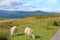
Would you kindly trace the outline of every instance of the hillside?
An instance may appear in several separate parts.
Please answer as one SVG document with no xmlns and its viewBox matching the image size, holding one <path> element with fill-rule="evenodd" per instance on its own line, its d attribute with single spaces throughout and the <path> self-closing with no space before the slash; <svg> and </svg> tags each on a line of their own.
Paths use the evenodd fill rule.
<svg viewBox="0 0 60 40">
<path fill-rule="evenodd" d="M 56 13 L 53 13 L 49 12 L 37 11 L 12 11 L 0 10 L 0 18 L 23 18 L 27 16 L 36 15 L 52 15 Z"/>
<path fill-rule="evenodd" d="M 7 20 L 10 18 L 0 18 L 0 21 Z"/>
<path fill-rule="evenodd" d="M 4 22 L 0 23 L 0 31 L 1 33 L 0 32 L 0 36 L 2 32 L 3 35 L 6 31 L 7 33 L 7 34 L 10 32 L 10 28 L 13 26 L 18 26 L 19 29 L 16 36 L 12 37 L 11 40 L 33 40 L 31 37 L 28 37 L 24 35 L 24 30 L 26 26 L 27 28 L 27 26 L 33 29 L 35 31 L 33 32 L 36 37 L 36 39 L 35 40 L 50 40 L 51 38 L 58 29 L 59 27 L 60 29 L 60 26 L 53 25 L 55 20 L 56 21 L 58 22 L 58 25 L 60 25 L 60 16 L 56 17 L 58 16 L 56 14 L 54 18 L 54 16 L 50 17 L 51 16 L 46 17 L 46 18 L 42 16 L 42 19 L 40 15 L 38 18 L 38 15 L 36 15 L 31 17 L 22 18 L 15 20 Z M 8 36 L 10 35 L 6 35 Z M 1 31 L 1 30 L 2 30 L 3 31 Z"/>
</svg>

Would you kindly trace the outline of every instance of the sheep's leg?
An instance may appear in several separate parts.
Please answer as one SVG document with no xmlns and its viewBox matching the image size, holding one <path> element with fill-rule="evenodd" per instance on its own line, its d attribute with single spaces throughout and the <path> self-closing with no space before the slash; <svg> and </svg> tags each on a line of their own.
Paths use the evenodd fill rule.
<svg viewBox="0 0 60 40">
<path fill-rule="evenodd" d="M 14 37 L 16 35 L 14 32 Z"/>
<path fill-rule="evenodd" d="M 28 38 L 30 36 L 29 32 L 28 34 Z"/>
<path fill-rule="evenodd" d="M 15 36 L 16 34 L 13 32 L 11 32 L 11 36 Z"/>
<path fill-rule="evenodd" d="M 35 38 L 35 37 L 32 33 L 31 35 L 34 40 Z"/>
<path fill-rule="evenodd" d="M 13 33 L 11 33 L 11 36 L 13 36 Z"/>
</svg>

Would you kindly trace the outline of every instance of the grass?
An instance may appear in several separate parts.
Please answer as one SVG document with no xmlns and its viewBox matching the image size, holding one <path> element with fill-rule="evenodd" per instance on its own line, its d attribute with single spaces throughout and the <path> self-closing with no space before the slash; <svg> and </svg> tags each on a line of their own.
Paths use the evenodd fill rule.
<svg viewBox="0 0 60 40">
<path fill-rule="evenodd" d="M 34 40 L 50 40 L 52 36 L 54 35 L 54 33 L 58 30 L 58 28 L 60 28 L 59 26 L 53 26 L 53 21 L 57 20 L 56 21 L 59 21 L 60 20 L 60 17 L 49 17 L 49 18 L 43 18 L 42 20 L 41 18 L 36 18 L 36 17 L 27 17 L 27 18 L 21 18 L 22 19 L 14 20 L 15 21 L 5 22 L 5 23 L 0 23 L 0 26 L 1 28 L 4 27 L 4 29 L 10 29 L 10 27 L 14 26 L 14 25 L 17 25 L 19 29 L 18 29 L 18 32 L 16 33 L 18 35 L 11 37 L 11 40 L 33 40 L 31 37 L 27 37 L 26 35 L 24 35 L 24 29 L 25 29 L 25 27 L 27 27 L 27 26 L 33 29 L 34 31 L 33 33 L 34 33 L 34 35 L 36 36 L 36 39 L 34 39 Z M 9 27 L 7 28 L 7 27 Z M 3 26 L 2 25 L 3 25 Z M 1 27 L 2 26 L 2 27 Z M 1 30 L 1 29 L 0 29 Z"/>
<path fill-rule="evenodd" d="M 9 30 L 7 29 L 2 28 L 2 30 L 0 27 L 0 40 L 8 40 L 9 39 L 10 40 L 11 39 L 9 34 Z"/>
<path fill-rule="evenodd" d="M 46 28 L 34 27 L 36 28 L 31 27 L 34 31 L 35 36 L 36 34 L 36 39 L 35 40 L 50 40 L 51 36 L 55 33 L 53 32 L 56 32 L 57 28 L 55 28 L 52 30 L 53 29 L 49 30 L 45 29 Z M 25 36 L 26 35 L 21 35 L 22 34 L 23 34 L 22 30 L 20 30 L 20 32 L 19 30 L 17 34 L 19 36 L 17 36 L 13 37 L 12 40 L 19 40 L 17 39 L 22 40 L 33 40 L 30 36 L 30 38 Z M 20 28 L 22 29 L 24 28 Z M 19 35 L 18 34 L 20 34 L 20 35 Z"/>
<path fill-rule="evenodd" d="M 4 20 L 8 20 L 10 18 L 0 18 L 0 21 Z"/>
<path fill-rule="evenodd" d="M 16 21 L 20 23 L 18 23 L 19 25 L 19 32 L 18 30 L 17 34 L 23 34 L 24 28 L 27 26 L 33 29 L 34 31 L 35 36 L 36 34 L 36 39 L 35 40 L 50 40 L 52 36 L 57 30 L 59 27 L 57 26 L 52 26 L 52 23 L 54 19 L 52 18 L 41 19 L 37 19 L 37 20 L 32 17 L 30 18 L 31 17 L 27 18 L 18 20 Z M 20 35 L 22 36 L 17 36 L 12 38 L 12 40 L 33 40 L 32 38 L 26 37 L 24 36 L 26 35 Z M 46 28 L 49 27 L 49 29 Z M 56 19 L 56 18 L 55 17 L 55 19 Z M 49 21 L 49 19 L 50 19 L 50 20 Z"/>
</svg>

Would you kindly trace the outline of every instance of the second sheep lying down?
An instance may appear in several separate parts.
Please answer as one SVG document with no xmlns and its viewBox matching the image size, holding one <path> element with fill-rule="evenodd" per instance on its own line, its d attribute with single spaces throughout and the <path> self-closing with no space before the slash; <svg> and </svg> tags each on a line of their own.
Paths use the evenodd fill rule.
<svg viewBox="0 0 60 40">
<path fill-rule="evenodd" d="M 29 38 L 30 35 L 34 40 L 35 38 L 35 37 L 33 33 L 33 30 L 31 29 L 32 28 L 26 27 L 24 31 L 25 32 L 25 36 L 26 34 Z"/>
</svg>

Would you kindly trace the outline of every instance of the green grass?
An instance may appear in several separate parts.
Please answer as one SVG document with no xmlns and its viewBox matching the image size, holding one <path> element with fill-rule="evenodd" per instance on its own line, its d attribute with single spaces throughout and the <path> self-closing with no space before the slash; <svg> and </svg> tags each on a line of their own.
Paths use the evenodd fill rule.
<svg viewBox="0 0 60 40">
<path fill-rule="evenodd" d="M 18 29 L 18 32 L 16 33 L 18 35 L 11 37 L 11 40 L 50 40 L 51 38 L 58 29 L 58 28 L 60 28 L 59 26 L 53 26 L 53 22 L 54 20 L 59 21 L 60 20 L 60 17 L 57 18 L 55 17 L 52 18 L 51 16 L 50 18 L 43 18 L 43 19 L 39 18 L 37 19 L 33 17 L 22 18 L 22 19 L 19 19 L 14 21 L 6 22 L 5 23 L 0 23 L 0 26 L 2 26 L 2 24 L 3 24 L 3 27 L 7 27 L 5 29 L 11 29 L 9 28 L 10 27 L 14 26 L 14 25 L 17 25 L 19 29 Z M 27 27 L 27 26 L 33 29 L 35 31 L 33 32 L 36 37 L 36 39 L 33 39 L 31 37 L 27 37 L 26 35 L 24 35 L 24 29 L 25 29 L 25 27 Z M 7 28 L 8 27 L 8 28 Z"/>
<path fill-rule="evenodd" d="M 57 30 L 58 30 L 59 26 L 53 26 L 53 23 L 52 23 L 54 19 L 49 19 L 51 20 L 47 19 L 39 19 L 37 20 L 33 18 L 25 18 L 27 19 L 22 19 L 18 20 L 19 24 L 18 22 L 19 26 L 18 29 L 19 27 L 19 32 L 18 30 L 17 35 L 19 34 L 23 34 L 24 30 L 24 28 L 28 26 L 29 27 L 33 29 L 34 30 L 34 34 L 36 37 L 36 39 L 34 39 L 35 40 L 50 40 L 51 38 Z M 31 37 L 27 37 L 24 35 L 20 35 L 18 36 L 16 36 L 11 39 L 14 40 L 33 40 L 32 38 Z"/>
<path fill-rule="evenodd" d="M 56 33 L 57 27 L 54 26 L 54 28 L 50 29 L 43 28 L 34 26 L 30 27 L 34 30 L 34 34 L 36 35 L 36 39 L 35 40 L 50 40 L 51 37 L 54 33 L 55 31 Z M 27 37 L 24 35 L 23 34 L 22 36 L 23 32 L 22 30 L 24 30 L 24 28 L 18 28 L 20 29 L 17 33 L 17 34 L 19 36 L 16 36 L 11 39 L 14 40 L 33 40 L 31 37 Z M 19 35 L 18 34 L 21 34 L 21 35 Z"/>
<path fill-rule="evenodd" d="M 0 18 L 1 22 L 3 20 L 8 20 L 10 18 Z"/>
</svg>

